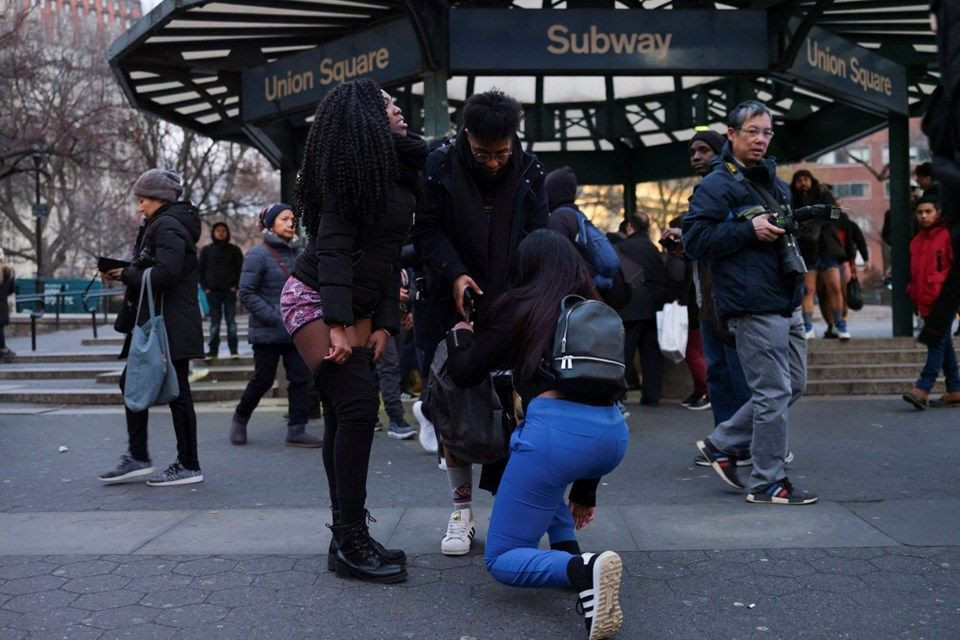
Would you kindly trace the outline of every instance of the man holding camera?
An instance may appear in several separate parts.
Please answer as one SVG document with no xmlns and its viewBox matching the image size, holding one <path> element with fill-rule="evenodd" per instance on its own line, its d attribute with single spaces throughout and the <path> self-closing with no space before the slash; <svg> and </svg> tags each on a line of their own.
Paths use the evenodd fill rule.
<svg viewBox="0 0 960 640">
<path fill-rule="evenodd" d="M 736 338 L 736 347 L 752 397 L 729 419 L 717 425 L 711 434 L 696 446 L 725 483 L 738 489 L 748 488 L 747 502 L 794 505 L 815 503 L 816 495 L 796 490 L 785 475 L 789 407 L 802 396 L 806 381 L 806 345 L 799 307 L 803 291 L 803 274 L 784 261 L 787 232 L 772 222 L 769 214 L 749 215 L 761 206 L 774 215 L 789 211 L 790 193 L 788 185 L 777 177 L 775 162 L 765 156 L 773 135 L 771 110 L 759 101 L 747 101 L 735 107 L 728 117 L 728 140 L 720 156 L 712 161 L 712 171 L 696 188 L 683 224 L 683 239 L 687 254 L 695 260 L 707 260 L 713 276 L 713 293 L 717 313 Z M 737 476 L 736 458 L 749 448 L 754 466 L 747 486 Z"/>
</svg>

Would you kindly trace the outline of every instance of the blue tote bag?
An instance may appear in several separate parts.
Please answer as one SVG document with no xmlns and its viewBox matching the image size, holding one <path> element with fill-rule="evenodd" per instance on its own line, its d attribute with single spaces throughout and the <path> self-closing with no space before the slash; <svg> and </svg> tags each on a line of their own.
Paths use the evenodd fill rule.
<svg viewBox="0 0 960 640">
<path fill-rule="evenodd" d="M 169 342 L 162 314 L 162 298 L 160 314 L 156 314 L 151 281 L 152 266 L 143 273 L 136 319 L 139 319 L 145 293 L 148 301 L 149 317 L 143 325 L 135 325 L 132 333 L 129 354 L 127 360 L 124 399 L 125 405 L 132 411 L 141 411 L 158 404 L 167 404 L 179 395 L 179 386 L 175 369 L 170 358 Z"/>
</svg>

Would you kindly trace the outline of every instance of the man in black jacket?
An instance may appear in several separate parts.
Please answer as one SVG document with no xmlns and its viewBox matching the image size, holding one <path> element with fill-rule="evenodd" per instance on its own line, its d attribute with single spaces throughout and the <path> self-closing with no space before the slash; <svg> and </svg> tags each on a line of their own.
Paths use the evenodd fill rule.
<svg viewBox="0 0 960 640">
<path fill-rule="evenodd" d="M 643 215 L 632 215 L 627 221 L 626 231 L 629 236 L 616 246 L 617 250 L 643 269 L 643 279 L 632 287 L 630 301 L 619 313 L 624 322 L 625 338 L 626 379 L 629 387 L 641 389 L 641 405 L 659 406 L 662 391 L 663 359 L 658 340 L 656 314 L 664 305 L 665 271 L 663 261 L 659 251 L 649 237 L 649 220 Z M 640 352 L 641 383 L 633 363 L 638 347 Z"/>
<path fill-rule="evenodd" d="M 460 318 L 466 317 L 465 292 L 469 289 L 475 302 L 475 322 L 483 324 L 491 305 L 505 289 L 510 261 L 523 237 L 547 225 L 549 213 L 544 186 L 544 169 L 535 156 L 523 150 L 517 131 L 522 117 L 522 107 L 516 100 L 499 91 L 490 91 L 472 96 L 463 107 L 463 127 L 455 139 L 430 153 L 426 165 L 423 203 L 418 211 L 412 235 L 417 252 L 426 265 L 429 281 L 425 313 L 414 316 L 415 323 L 427 323 L 425 330 L 416 332 L 426 338 L 426 344 L 417 344 L 423 355 L 421 371 L 428 371 L 437 345 Z M 475 527 L 471 509 L 473 480 L 471 466 L 445 456 L 455 509 L 440 547 L 444 555 L 468 554 Z M 500 476 L 488 464 L 479 484 L 494 491 Z"/>
<path fill-rule="evenodd" d="M 211 229 L 212 242 L 201 249 L 199 256 L 199 272 L 200 282 L 206 294 L 209 306 L 210 327 L 209 351 L 206 360 L 217 358 L 220 340 L 219 334 L 221 318 L 225 319 L 227 327 L 228 347 L 232 357 L 238 357 L 238 335 L 235 317 L 238 286 L 243 264 L 243 253 L 240 248 L 230 242 L 230 229 L 224 222 L 217 222 Z"/>
</svg>

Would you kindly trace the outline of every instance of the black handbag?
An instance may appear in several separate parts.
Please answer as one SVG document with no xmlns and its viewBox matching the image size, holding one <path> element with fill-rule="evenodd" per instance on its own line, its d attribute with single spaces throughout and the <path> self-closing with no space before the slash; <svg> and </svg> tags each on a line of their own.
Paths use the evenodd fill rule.
<svg viewBox="0 0 960 640">
<path fill-rule="evenodd" d="M 854 311 L 858 311 L 862 309 L 864 305 L 863 291 L 858 279 L 854 277 L 847 283 L 846 292 L 846 302 L 848 307 Z"/>
</svg>

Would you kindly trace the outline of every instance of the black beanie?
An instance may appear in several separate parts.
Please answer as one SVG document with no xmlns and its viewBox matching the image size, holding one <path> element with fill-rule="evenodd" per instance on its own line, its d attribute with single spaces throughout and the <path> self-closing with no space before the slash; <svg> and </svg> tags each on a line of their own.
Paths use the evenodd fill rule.
<svg viewBox="0 0 960 640">
<path fill-rule="evenodd" d="M 548 205 L 551 211 L 562 205 L 571 204 L 575 202 L 577 189 L 577 181 L 576 176 L 569 166 L 564 166 L 549 173 L 545 179 L 545 188 L 548 199 Z"/>
<path fill-rule="evenodd" d="M 707 144 L 715 154 L 720 155 L 724 145 L 725 140 L 722 135 L 712 130 L 698 131 L 690 140 L 688 147 L 693 144 L 693 142 L 700 140 Z"/>
</svg>

